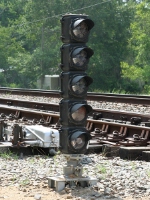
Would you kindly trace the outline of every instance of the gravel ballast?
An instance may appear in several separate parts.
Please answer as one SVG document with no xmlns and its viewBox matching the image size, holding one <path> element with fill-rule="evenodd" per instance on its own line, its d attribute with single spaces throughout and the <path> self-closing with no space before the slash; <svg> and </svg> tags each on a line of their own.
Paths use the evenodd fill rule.
<svg viewBox="0 0 150 200">
<path fill-rule="evenodd" d="M 142 113 L 149 114 L 150 110 L 150 106 L 148 105 L 135 104 L 125 103 L 112 102 L 100 101 L 87 101 L 88 104 L 92 106 L 93 110 L 95 108 L 108 109 L 112 109 L 120 111 L 126 111 Z M 1 97 L 4 98 L 8 98 L 16 100 L 21 100 L 23 99 L 29 101 L 35 101 L 49 103 L 59 103 L 61 99 L 61 98 L 46 97 L 42 96 L 33 96 L 21 95 L 3 94 L 2 92 Z"/>
<path fill-rule="evenodd" d="M 97 185 L 85 188 L 77 187 L 69 188 L 68 186 L 62 191 L 58 193 L 53 189 L 48 187 L 48 177 L 62 175 L 63 171 L 63 166 L 67 162 L 62 154 L 53 157 L 43 156 L 45 155 L 25 156 L 17 157 L 7 156 L 2 152 L 0 159 L 0 199 L 31 200 L 37 199 L 46 200 L 62 200 L 66 199 L 83 200 L 112 199 L 141 199 L 146 200 L 150 199 L 150 162 L 123 160 L 118 157 L 110 158 L 105 157 L 99 154 L 91 154 L 83 161 L 84 175 L 91 177 L 96 177 L 98 180 Z M 149 113 L 150 109 L 150 106 L 128 104 L 122 103 L 100 102 L 89 101 L 88 103 L 94 108 L 122 110 L 143 113 Z M 10 95 L 10 98 L 17 99 L 25 99 L 31 101 L 58 103 L 60 100 L 55 98 L 37 97 Z M 1 97 L 8 97 L 8 94 Z"/>
<path fill-rule="evenodd" d="M 150 163 L 143 161 L 135 161 L 123 160 L 118 157 L 112 158 L 108 158 L 101 155 L 93 154 L 88 155 L 90 156 L 85 156 L 82 163 L 84 168 L 83 175 L 91 177 L 96 177 L 98 180 L 97 185 L 90 187 L 81 188 L 80 186 L 70 188 L 67 184 L 65 189 L 57 194 L 57 199 L 87 199 L 91 200 L 96 199 L 123 199 L 131 197 L 135 199 L 147 197 L 148 200 L 150 196 Z M 0 188 L 4 189 L 12 186 L 16 188 L 20 191 L 24 198 L 31 197 L 34 199 L 45 199 L 51 194 L 47 193 L 44 198 L 43 190 L 44 192 L 46 190 L 52 194 L 56 194 L 55 189 L 49 188 L 48 185 L 48 177 L 53 176 L 58 176 L 63 174 L 63 166 L 67 162 L 62 154 L 51 157 L 46 156 L 42 155 L 28 156 L 24 156 L 20 158 L 10 156 L 4 157 L 3 153 L 0 158 Z M 0 198 L 4 198 L 0 192 Z M 60 194 L 61 198 L 58 196 Z M 33 193 L 33 189 L 35 190 Z"/>
</svg>

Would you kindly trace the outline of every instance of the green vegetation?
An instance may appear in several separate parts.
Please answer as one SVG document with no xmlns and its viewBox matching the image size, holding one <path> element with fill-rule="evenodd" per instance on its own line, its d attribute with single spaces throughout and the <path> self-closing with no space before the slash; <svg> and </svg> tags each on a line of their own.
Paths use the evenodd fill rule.
<svg viewBox="0 0 150 200">
<path fill-rule="evenodd" d="M 26 180 L 22 180 L 20 183 L 20 185 L 25 186 L 29 184 L 30 184 L 30 180 L 28 179 L 24 179 Z"/>
<path fill-rule="evenodd" d="M 18 156 L 10 151 L 5 151 L 7 152 L 3 151 L 5 152 L 0 152 L 0 157 L 4 158 L 5 159 L 16 159 L 14 160 L 18 159 Z"/>
<path fill-rule="evenodd" d="M 147 170 L 146 173 L 149 178 L 150 176 L 150 170 Z"/>
<path fill-rule="evenodd" d="M 106 178 L 107 177 L 111 175 L 109 174 L 107 174 L 107 170 L 106 166 L 105 166 L 102 164 L 97 164 L 95 167 L 95 169 L 98 175 L 99 173 L 101 175 L 101 179 L 105 180 Z"/>
<path fill-rule="evenodd" d="M 96 170 L 97 168 L 98 173 L 105 174 L 106 174 L 107 170 L 105 166 L 100 164 L 98 165 L 96 165 Z"/>
<path fill-rule="evenodd" d="M 132 170 L 135 171 L 136 167 L 136 163 L 132 161 L 131 164 Z"/>
<path fill-rule="evenodd" d="M 47 74 L 51 75 L 60 73 L 59 65 L 60 61 L 60 53 L 59 49 L 62 44 L 60 40 L 61 33 L 60 20 L 61 16 L 66 13 L 87 14 L 95 22 L 95 26 L 91 31 L 88 46 L 94 50 L 94 54 L 90 60 L 88 73 L 94 80 L 90 90 L 92 91 L 109 92 L 143 94 L 150 94 L 150 19 L 150 5 L 149 0 L 116 0 L 100 0 L 102 1 L 92 0 L 80 1 L 76 0 L 72 1 L 66 0 L 17 0 L 1 0 L 0 5 L 0 86 L 9 87 L 36 88 L 36 82 L 38 78 Z"/>
</svg>

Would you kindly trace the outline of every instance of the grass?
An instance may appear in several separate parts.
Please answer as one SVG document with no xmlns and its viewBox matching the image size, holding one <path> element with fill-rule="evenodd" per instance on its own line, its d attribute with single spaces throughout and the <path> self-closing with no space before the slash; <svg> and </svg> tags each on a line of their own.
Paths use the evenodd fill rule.
<svg viewBox="0 0 150 200">
<path fill-rule="evenodd" d="M 149 178 L 150 178 L 150 170 L 147 170 L 146 173 Z"/>
<path fill-rule="evenodd" d="M 11 180 L 13 183 L 17 180 L 17 178 L 15 174 L 14 174 Z"/>
<path fill-rule="evenodd" d="M 29 184 L 30 184 L 30 180 L 28 179 L 23 180 L 21 181 L 20 185 L 25 186 Z"/>
<path fill-rule="evenodd" d="M 106 174 L 107 170 L 105 166 L 103 165 L 96 165 L 96 168 L 98 171 L 99 172 L 102 174 Z"/>
<path fill-rule="evenodd" d="M 29 163 L 32 164 L 36 163 L 35 162 L 35 160 L 36 159 L 33 158 L 29 159 Z"/>
<path fill-rule="evenodd" d="M 87 175 L 88 173 L 88 168 L 83 167 L 85 168 L 83 168 L 83 173 Z"/>
<path fill-rule="evenodd" d="M 57 165 L 58 160 L 57 160 L 59 156 L 56 154 L 57 155 L 53 156 L 53 160 L 55 164 L 56 163 Z"/>
<path fill-rule="evenodd" d="M 18 156 L 10 151 L 6 151 L 8 152 L 0 152 L 0 157 L 4 158 L 5 159 L 13 159 L 17 160 L 18 158 Z"/>
<path fill-rule="evenodd" d="M 107 174 L 107 170 L 105 166 L 100 164 L 98 165 L 96 165 L 96 169 L 97 173 L 101 174 L 100 177 L 100 179 L 105 180 L 108 175 Z"/>
<path fill-rule="evenodd" d="M 136 164 L 133 162 L 130 163 L 130 164 L 132 168 L 132 170 L 135 170 L 136 168 Z"/>
</svg>

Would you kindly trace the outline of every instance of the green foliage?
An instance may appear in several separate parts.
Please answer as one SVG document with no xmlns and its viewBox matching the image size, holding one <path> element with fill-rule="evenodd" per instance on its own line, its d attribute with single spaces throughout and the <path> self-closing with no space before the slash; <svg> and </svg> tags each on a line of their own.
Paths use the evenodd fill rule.
<svg viewBox="0 0 150 200">
<path fill-rule="evenodd" d="M 150 170 L 147 170 L 146 173 L 149 178 L 150 178 Z"/>
<path fill-rule="evenodd" d="M 107 170 L 105 166 L 100 164 L 98 165 L 96 165 L 96 170 L 99 172 L 97 173 L 106 174 L 107 172 Z"/>
<path fill-rule="evenodd" d="M 27 178 L 23 180 L 20 182 L 21 187 L 22 186 L 25 186 L 30 184 L 30 180 Z"/>
<path fill-rule="evenodd" d="M 143 75 L 142 77 L 143 72 L 143 68 L 137 67 L 132 65 L 130 66 L 129 67 L 128 63 L 122 62 L 121 64 L 123 77 L 126 77 L 132 80 L 143 79 Z"/>
<path fill-rule="evenodd" d="M 149 51 L 150 47 L 150 11 L 149 2 L 145 0 L 141 2 L 135 6 L 135 12 L 134 19 L 130 26 L 131 28 L 131 36 L 129 39 L 129 43 L 128 47 L 129 49 L 129 53 L 128 57 L 125 62 L 122 62 L 122 77 L 126 77 L 130 80 L 136 80 L 141 87 L 142 85 L 142 93 L 149 93 L 150 75 L 150 55 Z"/>
<path fill-rule="evenodd" d="M 150 85 L 145 84 L 144 86 L 143 93 L 146 94 L 150 95 Z"/>
<path fill-rule="evenodd" d="M 0 87 L 2 87 L 6 86 L 6 81 L 4 75 L 4 73 L 0 73 Z"/>
<path fill-rule="evenodd" d="M 4 158 L 5 159 L 9 159 L 7 160 L 12 159 L 16 159 L 14 160 L 18 159 L 18 156 L 10 151 L 6 151 L 2 152 L 0 150 L 0 157 Z"/>
<path fill-rule="evenodd" d="M 9 0 L 0 2 L 0 69 L 4 69 L 4 73 L 0 72 L 0 86 L 16 87 L 31 88 L 35 88 L 37 79 L 47 74 L 51 75 L 56 74 L 60 74 L 60 70 L 58 66 L 60 62 L 60 47 L 62 43 L 59 39 L 61 35 L 60 19 L 63 14 L 68 13 L 87 14 L 95 22 L 95 26 L 91 31 L 89 41 L 87 45 L 94 50 L 94 55 L 90 60 L 88 74 L 92 77 L 94 81 L 90 88 L 91 91 L 102 91 L 132 93 L 149 92 L 150 74 L 150 56 L 149 52 L 150 46 L 150 9 L 149 1 L 145 0 L 138 2 L 134 0 L 129 0 L 125 2 L 121 0 L 102 1 L 92 0 L 80 1 L 76 0 L 72 1 L 66 0 L 47 0 L 43 1 L 39 0 Z"/>
</svg>

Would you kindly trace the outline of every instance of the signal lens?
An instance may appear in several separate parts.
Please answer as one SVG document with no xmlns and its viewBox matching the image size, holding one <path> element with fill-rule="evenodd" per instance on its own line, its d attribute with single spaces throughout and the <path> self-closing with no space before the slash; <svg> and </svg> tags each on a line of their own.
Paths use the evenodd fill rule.
<svg viewBox="0 0 150 200">
<path fill-rule="evenodd" d="M 73 120 L 77 121 L 81 121 L 85 119 L 86 115 L 86 108 L 83 106 L 80 107 L 80 108 L 75 111 L 71 114 Z"/>
<path fill-rule="evenodd" d="M 81 23 L 78 23 L 80 24 L 73 29 L 73 33 L 76 37 L 81 39 L 87 36 L 89 32 L 87 22 L 86 24 L 83 20 Z"/>
<path fill-rule="evenodd" d="M 84 91 L 85 93 L 85 91 L 87 87 L 87 83 L 85 79 L 86 78 L 81 78 L 80 80 L 73 85 L 72 86 L 72 90 L 77 94 L 82 94 Z"/>
<path fill-rule="evenodd" d="M 85 139 L 85 135 L 83 134 L 78 137 L 72 140 L 71 139 L 71 144 L 74 149 L 81 149 L 85 144 L 86 140 Z"/>
<path fill-rule="evenodd" d="M 81 66 L 80 67 L 84 65 L 88 60 L 87 56 L 87 52 L 83 50 L 81 51 L 80 52 L 80 53 L 75 55 L 72 59 L 74 64 L 77 66 Z"/>
</svg>

